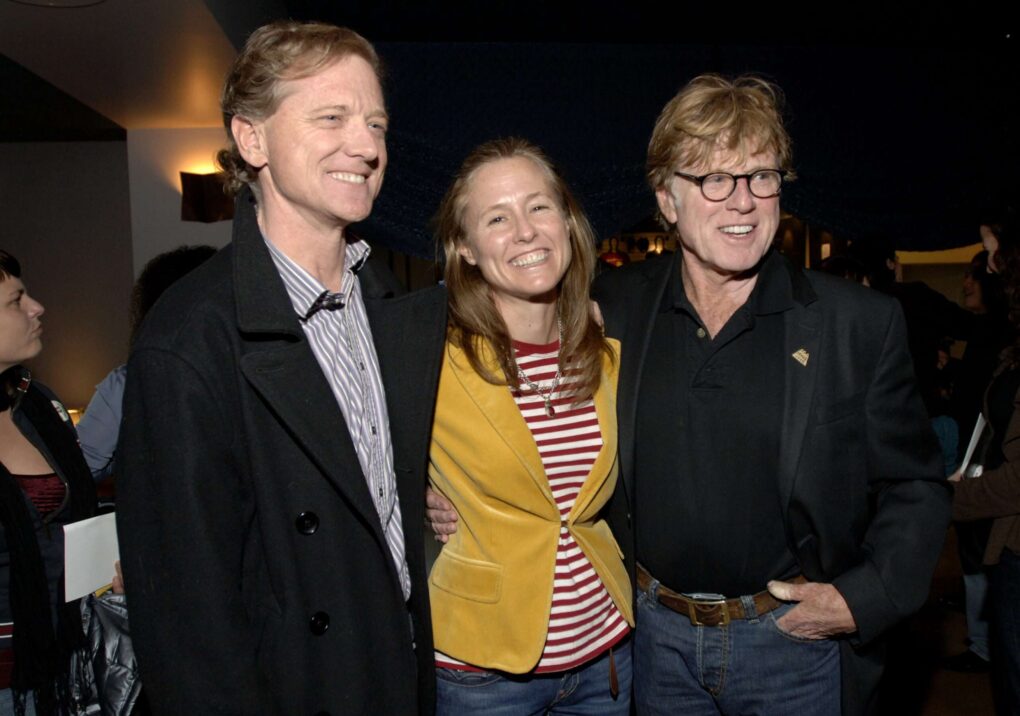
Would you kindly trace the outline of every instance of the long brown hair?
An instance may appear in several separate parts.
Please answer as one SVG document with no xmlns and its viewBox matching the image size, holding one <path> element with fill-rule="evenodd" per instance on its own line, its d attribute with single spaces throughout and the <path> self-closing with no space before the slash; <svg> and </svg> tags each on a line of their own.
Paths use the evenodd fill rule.
<svg viewBox="0 0 1020 716">
<path fill-rule="evenodd" d="M 568 228 L 572 258 L 559 287 L 557 310 L 562 325 L 560 368 L 570 365 L 577 375 L 571 395 L 578 402 L 591 396 L 597 387 L 601 376 L 601 358 L 603 351 L 612 358 L 612 352 L 591 312 L 589 293 L 596 259 L 594 234 L 590 224 L 557 168 L 540 148 L 525 139 L 512 137 L 492 140 L 477 147 L 467 156 L 442 200 L 434 220 L 436 242 L 445 260 L 444 277 L 448 292 L 449 314 L 449 339 L 463 350 L 472 368 L 487 381 L 494 384 L 518 385 L 519 377 L 508 329 L 492 298 L 491 289 L 477 266 L 469 264 L 459 252 L 467 238 L 463 220 L 471 181 L 482 166 L 500 160 L 521 157 L 534 162 L 547 177 Z M 498 377 L 484 365 L 480 353 L 487 348 L 493 351 L 503 375 Z"/>
</svg>

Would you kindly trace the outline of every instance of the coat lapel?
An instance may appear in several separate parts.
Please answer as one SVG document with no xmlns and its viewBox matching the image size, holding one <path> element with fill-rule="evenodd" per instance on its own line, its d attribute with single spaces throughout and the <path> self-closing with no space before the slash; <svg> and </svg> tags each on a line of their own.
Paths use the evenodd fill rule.
<svg viewBox="0 0 1020 716">
<path fill-rule="evenodd" d="M 784 314 L 784 378 L 783 421 L 780 437 L 780 451 L 778 479 L 784 518 L 792 495 L 813 401 L 820 362 L 821 315 L 813 304 L 816 297 L 804 273 L 788 265 L 793 285 L 795 307 Z"/>
<path fill-rule="evenodd" d="M 385 390 L 394 454 L 394 466 L 405 525 L 405 537 L 410 542 L 412 534 L 420 534 L 423 517 L 409 507 L 422 505 L 425 482 L 425 472 L 437 386 L 446 331 L 446 290 L 436 288 L 395 299 L 366 298 L 365 302 Z"/>
<path fill-rule="evenodd" d="M 385 545 L 379 520 L 347 426 L 327 381 L 306 340 L 281 279 L 264 244 L 256 219 L 251 191 L 245 190 L 237 199 L 233 232 L 234 279 L 238 326 L 246 342 L 246 352 L 241 359 L 241 369 L 246 378 L 326 477 L 373 529 L 378 540 Z"/>
<path fill-rule="evenodd" d="M 638 400 L 642 372 L 655 318 L 669 279 L 679 268 L 676 257 L 673 261 L 658 260 L 650 272 L 642 276 L 643 281 L 625 296 L 615 295 L 614 300 L 623 303 L 618 307 L 601 306 L 607 317 L 607 329 L 610 335 L 620 340 L 622 348 L 619 371 L 618 416 L 619 447 L 623 482 L 629 504 L 633 505 L 634 492 L 635 430 Z M 621 317 L 609 324 L 608 318 L 611 314 Z"/>
</svg>

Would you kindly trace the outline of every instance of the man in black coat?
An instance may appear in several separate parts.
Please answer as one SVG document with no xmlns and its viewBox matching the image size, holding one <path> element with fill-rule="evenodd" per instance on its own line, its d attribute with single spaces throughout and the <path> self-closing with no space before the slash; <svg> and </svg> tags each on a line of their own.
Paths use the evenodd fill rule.
<svg viewBox="0 0 1020 716">
<path fill-rule="evenodd" d="M 443 306 L 427 296 L 382 300 L 387 290 L 367 256 L 367 247 L 346 234 L 348 224 L 368 217 L 386 168 L 386 110 L 378 78 L 379 64 L 372 45 L 352 31 L 327 25 L 280 22 L 256 30 L 235 62 L 222 97 L 230 144 L 219 158 L 238 194 L 232 244 L 168 291 L 149 315 L 128 362 L 118 524 L 134 639 L 145 688 L 156 714 L 428 714 L 434 703 L 433 656 L 422 538 L 424 466 L 444 328 Z"/>
<path fill-rule="evenodd" d="M 636 557 L 635 701 L 639 713 L 860 713 L 872 710 L 883 657 L 882 633 L 923 603 L 947 525 L 949 501 L 935 439 L 916 391 L 902 314 L 894 300 L 840 279 L 801 271 L 773 250 L 782 182 L 791 175 L 789 139 L 782 124 L 776 88 L 752 76 L 730 81 L 712 75 L 695 78 L 662 110 L 649 147 L 648 174 L 663 220 L 675 231 L 680 248 L 673 260 L 647 262 L 605 273 L 594 287 L 608 333 L 623 343 L 618 407 L 622 481 L 612 504 L 614 531 L 628 557 Z"/>
</svg>

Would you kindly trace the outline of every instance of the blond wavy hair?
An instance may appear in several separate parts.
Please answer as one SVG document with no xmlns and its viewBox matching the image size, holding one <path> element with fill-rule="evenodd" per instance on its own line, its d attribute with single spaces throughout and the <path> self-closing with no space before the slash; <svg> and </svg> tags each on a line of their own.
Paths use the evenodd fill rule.
<svg viewBox="0 0 1020 716">
<path fill-rule="evenodd" d="M 646 164 L 646 177 L 653 190 L 663 188 L 673 177 L 673 172 L 680 168 L 707 167 L 715 151 L 721 149 L 734 151 L 742 162 L 747 156 L 763 152 L 773 152 L 788 181 L 793 178 L 791 140 L 784 126 L 782 116 L 784 97 L 779 87 L 757 76 L 744 75 L 731 80 L 716 74 L 703 74 L 693 79 L 668 102 L 658 117 L 649 143 Z"/>
</svg>

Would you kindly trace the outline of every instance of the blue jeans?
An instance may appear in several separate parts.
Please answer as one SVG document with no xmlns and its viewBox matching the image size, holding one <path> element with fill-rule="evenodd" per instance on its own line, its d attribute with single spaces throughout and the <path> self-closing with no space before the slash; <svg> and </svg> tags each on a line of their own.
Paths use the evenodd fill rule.
<svg viewBox="0 0 1020 716">
<path fill-rule="evenodd" d="M 469 672 L 437 668 L 437 716 L 459 716 L 463 714 L 483 714 L 494 716 L 525 716 L 551 714 L 567 716 L 628 716 L 630 712 L 630 698 L 632 677 L 631 654 L 631 641 L 629 637 L 612 649 L 620 691 L 614 700 L 610 692 L 609 652 L 591 661 L 567 672 L 518 676 L 492 672 Z"/>
<path fill-rule="evenodd" d="M 0 689 L 0 716 L 13 716 L 14 710 L 13 695 L 11 689 Z M 26 716 L 36 716 L 33 692 L 28 692 L 26 700 L 26 708 L 25 712 Z"/>
<path fill-rule="evenodd" d="M 828 640 L 806 640 L 781 632 L 775 621 L 793 606 L 787 605 L 754 619 L 738 620 L 722 626 L 693 626 L 688 618 L 656 602 L 646 592 L 638 592 L 634 653 L 634 697 L 637 713 L 642 716 L 651 714 L 692 716 L 727 714 L 785 714 L 829 716 L 840 713 L 840 659 L 838 643 Z M 753 614 L 753 600 L 744 597 L 745 609 Z"/>
</svg>

